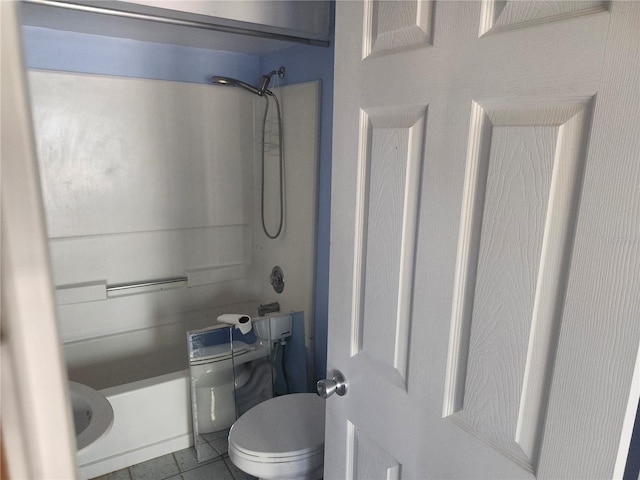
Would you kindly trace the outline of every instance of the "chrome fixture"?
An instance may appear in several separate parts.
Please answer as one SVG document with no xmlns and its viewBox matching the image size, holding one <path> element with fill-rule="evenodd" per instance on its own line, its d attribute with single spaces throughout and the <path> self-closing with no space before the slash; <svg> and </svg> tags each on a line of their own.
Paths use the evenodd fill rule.
<svg viewBox="0 0 640 480">
<path fill-rule="evenodd" d="M 111 285 L 107 285 L 106 289 L 107 293 L 126 290 L 132 289 L 136 289 L 154 286 L 169 285 L 167 284 L 185 283 L 188 281 L 188 277 L 184 276 L 176 277 L 153 280 L 138 282 L 126 283 Z"/>
<path fill-rule="evenodd" d="M 282 65 L 278 70 L 274 70 L 267 74 L 262 76 L 261 84 L 258 90 L 258 95 L 264 95 L 267 91 L 269 95 L 273 95 L 267 88 L 273 75 L 277 74 L 279 79 L 284 78 L 286 70 Z"/>
<path fill-rule="evenodd" d="M 338 370 L 334 370 L 330 372 L 330 378 L 321 380 L 317 382 L 317 391 L 318 395 L 324 398 L 328 398 L 335 393 L 339 396 L 344 396 L 347 391 L 347 384 L 344 375 Z"/>
<path fill-rule="evenodd" d="M 234 78 L 221 76 L 212 76 L 211 80 L 214 85 L 233 86 L 241 87 L 254 94 L 261 96 L 267 95 L 275 97 L 275 96 L 268 88 L 271 79 L 273 75 L 277 74 L 280 79 L 284 78 L 286 70 L 282 65 L 280 68 L 262 76 L 260 86 L 257 88 L 240 80 Z"/>
<path fill-rule="evenodd" d="M 256 88 L 240 80 L 228 77 L 218 76 L 212 76 L 212 83 L 215 85 L 232 86 L 236 86 L 241 87 L 245 89 L 254 94 L 262 96 L 264 92 L 262 93 Z"/>
<path fill-rule="evenodd" d="M 273 313 L 278 312 L 280 311 L 280 307 L 279 302 L 272 302 L 274 303 L 265 304 L 261 304 L 258 309 L 258 317 L 262 317 L 269 313 Z"/>
<path fill-rule="evenodd" d="M 277 238 L 282 231 L 284 223 L 284 157 L 283 134 L 281 110 L 279 101 L 276 95 L 268 89 L 271 79 L 275 74 L 280 79 L 284 78 L 286 71 L 283 65 L 278 70 L 274 70 L 262 76 L 260 86 L 256 87 L 235 78 L 220 76 L 212 76 L 211 81 L 215 85 L 241 87 L 249 92 L 265 98 L 266 101 L 262 124 L 262 158 L 261 181 L 261 218 L 263 231 L 268 238 L 273 239 Z M 264 203 L 265 193 L 265 153 L 266 123 L 269 106 L 269 97 L 273 98 L 276 104 L 278 121 L 279 155 L 279 167 L 280 171 L 279 180 L 280 185 L 279 188 L 280 193 L 279 202 L 279 223 L 278 228 L 275 234 L 271 234 L 268 230 L 265 221 Z"/>
<path fill-rule="evenodd" d="M 282 269 L 278 266 L 274 266 L 270 275 L 270 283 L 275 291 L 281 294 L 284 289 L 285 284 L 284 279 L 284 274 Z"/>
</svg>

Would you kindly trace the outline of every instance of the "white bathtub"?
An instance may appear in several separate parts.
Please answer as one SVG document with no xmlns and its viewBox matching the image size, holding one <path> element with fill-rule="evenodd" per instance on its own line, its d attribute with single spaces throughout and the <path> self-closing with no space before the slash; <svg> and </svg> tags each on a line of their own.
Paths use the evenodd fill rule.
<svg viewBox="0 0 640 480">
<path fill-rule="evenodd" d="M 191 418 L 189 370 L 184 370 L 101 390 L 110 402 L 114 411 L 114 424 L 107 435 L 78 455 L 78 462 L 80 478 L 85 479 L 91 478 L 123 468 L 172 452 L 186 448 L 193 445 Z"/>
<path fill-rule="evenodd" d="M 87 448 L 77 459 L 81 479 L 91 478 L 139 463 L 193 445 L 193 436 L 186 332 L 213 325 L 219 314 L 226 312 L 257 312 L 257 302 L 248 302 L 195 313 L 184 314 L 170 322 L 152 327 L 68 342 L 63 345 L 70 379 L 90 386 L 102 392 L 109 399 L 114 411 L 114 422 L 111 430 L 106 436 Z"/>
<path fill-rule="evenodd" d="M 153 327 L 69 342 L 63 345 L 70 379 L 85 384 L 102 392 L 110 402 L 114 411 L 114 423 L 107 435 L 88 447 L 77 457 L 80 478 L 89 479 L 192 446 L 193 440 L 190 382 L 186 332 L 212 326 L 220 312 L 252 312 L 258 309 L 254 301 L 193 314 L 183 314 L 180 320 Z M 288 342 L 287 369 L 292 392 L 305 392 L 307 385 L 304 340 L 304 315 L 297 311 L 294 315 L 293 335 Z M 263 357 L 266 353 L 252 350 L 243 357 L 243 363 Z"/>
</svg>

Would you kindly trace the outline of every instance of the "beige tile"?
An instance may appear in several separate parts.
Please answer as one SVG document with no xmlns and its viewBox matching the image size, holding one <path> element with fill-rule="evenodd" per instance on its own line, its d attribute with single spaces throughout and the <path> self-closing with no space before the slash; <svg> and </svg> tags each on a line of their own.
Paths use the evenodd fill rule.
<svg viewBox="0 0 640 480">
<path fill-rule="evenodd" d="M 198 446 L 201 453 L 201 462 L 199 462 L 194 448 L 192 447 L 182 450 L 173 453 L 178 466 L 181 472 L 184 472 L 193 469 L 206 462 L 214 461 L 215 459 L 219 459 L 220 455 L 217 451 L 213 449 L 209 444 Z"/>
<path fill-rule="evenodd" d="M 208 443 L 217 451 L 221 454 L 226 454 L 228 451 L 228 443 L 226 438 L 222 438 L 214 440 L 213 440 Z"/>
<path fill-rule="evenodd" d="M 214 440 L 221 439 L 227 439 L 229 433 L 229 429 L 224 429 L 226 430 L 221 430 L 217 432 L 200 434 L 202 435 L 201 436 L 210 442 Z"/>
<path fill-rule="evenodd" d="M 244 472 L 234 465 L 232 461 L 227 457 L 224 458 L 225 463 L 231 472 L 234 480 L 257 480 L 256 478 Z"/>
<path fill-rule="evenodd" d="M 233 476 L 222 459 L 206 464 L 182 474 L 184 480 L 234 480 Z"/>
<path fill-rule="evenodd" d="M 133 466 L 129 469 L 131 474 L 132 480 L 165 480 L 180 473 L 178 466 L 172 454 L 168 454 Z"/>
<path fill-rule="evenodd" d="M 119 470 L 97 477 L 91 480 L 131 480 L 131 477 L 127 468 Z"/>
</svg>

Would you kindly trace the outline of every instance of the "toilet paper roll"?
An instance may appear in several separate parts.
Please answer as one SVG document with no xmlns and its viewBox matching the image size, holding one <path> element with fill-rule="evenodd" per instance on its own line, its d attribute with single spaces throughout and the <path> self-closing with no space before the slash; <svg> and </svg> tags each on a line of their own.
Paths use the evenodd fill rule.
<svg viewBox="0 0 640 480">
<path fill-rule="evenodd" d="M 218 322 L 234 325 L 244 335 L 248 333 L 252 330 L 252 324 L 250 315 L 240 314 L 224 314 L 217 318 Z"/>
<path fill-rule="evenodd" d="M 240 330 L 240 332 L 244 335 L 248 333 L 252 330 L 252 326 L 250 322 L 246 324 L 244 324 L 236 325 L 236 328 Z"/>
</svg>

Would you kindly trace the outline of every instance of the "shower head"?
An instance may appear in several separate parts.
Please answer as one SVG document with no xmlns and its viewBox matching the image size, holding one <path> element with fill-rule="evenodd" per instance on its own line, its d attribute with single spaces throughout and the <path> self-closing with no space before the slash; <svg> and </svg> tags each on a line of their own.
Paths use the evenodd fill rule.
<svg viewBox="0 0 640 480">
<path fill-rule="evenodd" d="M 262 76 L 261 83 L 259 88 L 255 87 L 237 79 L 221 76 L 212 76 L 211 80 L 214 85 L 233 86 L 241 87 L 254 94 L 261 96 L 268 95 L 273 96 L 273 93 L 268 88 L 271 78 L 275 74 L 277 74 L 279 78 L 283 78 L 285 74 L 285 67 L 280 67 L 280 68 Z"/>
<path fill-rule="evenodd" d="M 228 77 L 218 76 L 212 76 L 211 80 L 214 85 L 232 86 L 236 86 L 241 87 L 245 89 L 254 94 L 262 96 L 265 93 L 264 90 L 261 92 L 256 88 L 246 83 L 236 79 Z"/>
</svg>

